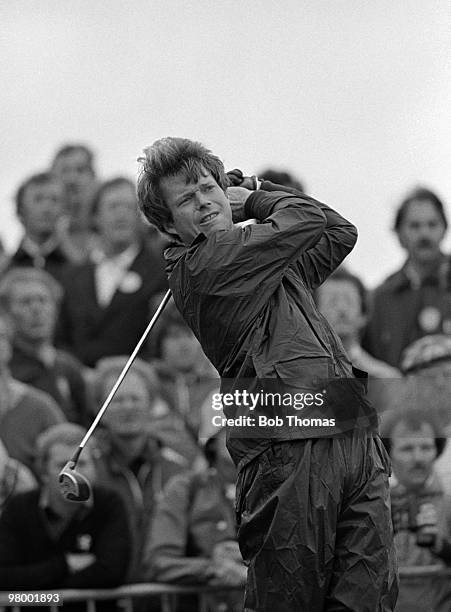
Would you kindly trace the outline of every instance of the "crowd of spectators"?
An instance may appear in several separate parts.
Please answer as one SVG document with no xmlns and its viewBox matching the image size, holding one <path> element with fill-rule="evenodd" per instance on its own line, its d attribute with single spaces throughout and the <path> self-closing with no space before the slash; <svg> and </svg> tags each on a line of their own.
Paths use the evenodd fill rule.
<svg viewBox="0 0 451 612">
<path fill-rule="evenodd" d="M 15 252 L 1 255 L 0 271 L 0 588 L 9 590 L 105 587 L 141 582 L 242 587 L 247 576 L 236 541 L 233 505 L 235 471 L 226 450 L 223 430 L 212 427 L 211 397 L 218 389 L 218 376 L 196 340 L 171 301 L 114 397 L 98 429 L 81 456 L 78 468 L 93 483 L 90 501 L 77 505 L 62 498 L 56 477 L 81 440 L 125 364 L 167 288 L 163 255 L 166 240 L 144 224 L 138 212 L 134 182 L 123 175 L 100 181 L 92 149 L 72 142 L 57 150 L 47 169 L 25 178 L 17 190 L 16 209 L 24 234 Z M 360 278 L 342 265 L 313 294 L 319 310 L 336 331 L 355 367 L 370 373 L 369 393 L 380 412 L 383 438 L 392 459 L 392 514 L 400 566 L 447 566 L 451 560 L 451 450 L 446 446 L 451 424 L 451 260 L 441 247 L 448 226 L 445 206 L 433 191 L 419 186 L 405 196 L 394 216 L 394 230 L 407 256 L 404 265 L 370 293 Z M 399 610 L 416 610 L 417 601 L 430 601 L 435 609 L 450 609 L 451 591 L 445 581 L 421 581 L 401 591 Z M 268 168 L 257 175 L 276 184 L 303 191 L 305 186 L 287 171 Z M 210 610 L 239 611 L 239 599 L 220 593 L 210 597 Z M 197 609 L 190 598 L 180 601 L 180 610 Z"/>
</svg>

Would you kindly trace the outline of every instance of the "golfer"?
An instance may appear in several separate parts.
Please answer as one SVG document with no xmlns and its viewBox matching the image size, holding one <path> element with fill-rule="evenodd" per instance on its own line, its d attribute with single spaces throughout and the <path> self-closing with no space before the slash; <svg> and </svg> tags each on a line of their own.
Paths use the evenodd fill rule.
<svg viewBox="0 0 451 612">
<path fill-rule="evenodd" d="M 228 177 L 220 159 L 198 142 L 172 137 L 159 140 L 145 150 L 138 185 L 139 204 L 148 221 L 174 240 L 166 252 L 169 281 L 175 303 L 221 376 L 225 415 L 228 419 L 228 449 L 238 468 L 236 504 L 239 544 L 248 569 L 244 609 L 249 612 L 392 611 L 397 598 L 397 580 L 388 491 L 389 460 L 377 434 L 377 416 L 365 399 L 365 373 L 354 371 L 337 336 L 315 307 L 311 294 L 353 249 L 357 234 L 355 227 L 329 207 L 295 191 L 266 182 L 259 183 L 234 171 Z M 248 219 L 256 219 L 258 223 L 238 225 Z"/>
</svg>

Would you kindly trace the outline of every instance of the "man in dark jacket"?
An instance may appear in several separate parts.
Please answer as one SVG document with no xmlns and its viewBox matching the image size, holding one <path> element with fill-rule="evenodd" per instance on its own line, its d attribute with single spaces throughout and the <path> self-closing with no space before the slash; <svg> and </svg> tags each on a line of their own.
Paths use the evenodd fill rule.
<svg viewBox="0 0 451 612">
<path fill-rule="evenodd" d="M 448 225 L 444 205 L 434 192 L 424 188 L 417 188 L 407 195 L 397 210 L 395 217 L 394 228 L 401 246 L 405 250 L 407 257 L 402 267 L 387 278 L 374 292 L 370 316 L 362 343 L 364 348 L 375 357 L 386 362 L 395 367 L 401 366 L 405 349 L 418 339 L 431 334 L 451 334 L 451 264 L 449 256 L 445 255 L 441 249 Z"/>
<path fill-rule="evenodd" d="M 125 177 L 116 177 L 101 184 L 94 198 L 92 212 L 102 249 L 92 255 L 92 261 L 73 266 L 63 285 L 64 291 L 56 340 L 58 345 L 72 353 L 86 366 L 92 368 L 102 357 L 130 354 L 141 336 L 148 322 L 149 304 L 153 296 L 166 288 L 163 257 L 153 254 L 142 237 L 141 222 L 136 209 L 136 197 L 134 183 Z"/>
<path fill-rule="evenodd" d="M 64 281 L 69 264 L 74 261 L 70 247 L 64 239 L 64 233 L 62 229 L 64 225 L 65 198 L 63 185 L 57 178 L 48 172 L 43 172 L 27 177 L 17 190 L 16 199 L 16 212 L 24 230 L 24 234 L 16 251 L 11 256 L 8 267 L 33 267 L 44 269 L 60 282 Z"/>
<path fill-rule="evenodd" d="M 92 498 L 80 505 L 67 501 L 61 494 L 58 479 L 59 473 L 77 446 L 85 431 L 78 425 L 66 423 L 51 428 L 39 436 L 37 442 L 37 456 L 42 482 L 42 488 L 20 494 L 11 499 L 0 519 L 0 584 L 2 589 L 24 590 L 68 588 L 107 588 L 119 586 L 125 579 L 130 559 L 131 543 L 125 507 L 119 495 L 115 491 L 94 485 Z M 92 483 L 95 479 L 95 466 L 92 443 L 85 448 L 77 467 Z"/>
<path fill-rule="evenodd" d="M 60 285 L 44 270 L 22 267 L 9 270 L 0 281 L 0 303 L 10 315 L 13 329 L 12 338 L 12 354 L 9 366 L 12 375 L 15 379 L 48 393 L 57 403 L 69 421 L 85 425 L 90 422 L 89 402 L 87 386 L 83 376 L 82 364 L 69 353 L 55 348 L 53 340 L 53 335 L 58 316 L 58 311 L 62 293 Z"/>
<path fill-rule="evenodd" d="M 341 262 L 354 246 L 357 230 L 332 209 L 298 192 L 263 182 L 255 192 L 244 188 L 254 182 L 235 172 L 231 177 L 242 186 L 231 187 L 220 160 L 198 143 L 176 138 L 165 138 L 146 149 L 138 189 L 140 205 L 148 220 L 179 243 L 164 254 L 169 261 L 169 282 L 177 306 L 200 341 L 206 355 L 220 373 L 229 435 L 228 448 L 239 470 L 236 503 L 240 545 L 243 557 L 249 564 L 245 609 L 249 611 L 392 610 L 396 601 L 397 585 L 388 496 L 389 461 L 377 434 L 377 417 L 364 398 L 364 383 L 356 378 L 339 340 L 315 306 L 311 293 Z M 241 227 L 233 224 L 253 218 L 261 222 Z"/>
</svg>

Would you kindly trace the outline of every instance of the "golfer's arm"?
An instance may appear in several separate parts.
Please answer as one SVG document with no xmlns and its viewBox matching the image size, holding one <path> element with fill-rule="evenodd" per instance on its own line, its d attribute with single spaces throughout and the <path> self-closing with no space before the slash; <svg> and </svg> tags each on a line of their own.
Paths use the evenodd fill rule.
<svg viewBox="0 0 451 612">
<path fill-rule="evenodd" d="M 311 220 L 316 221 L 319 213 L 324 226 L 324 213 L 321 209 L 322 206 L 326 207 L 316 200 L 298 191 L 273 184 L 265 180 L 261 185 L 259 190 L 252 192 L 245 203 L 245 211 L 247 218 L 255 218 L 260 221 L 265 221 L 277 213 L 289 210 L 294 210 L 296 215 L 294 220 L 307 222 Z"/>
<path fill-rule="evenodd" d="M 318 206 L 325 215 L 326 223 L 322 234 L 316 244 L 309 249 L 301 253 L 295 263 L 305 281 L 312 290 L 319 286 L 342 262 L 352 250 L 357 240 L 357 230 L 355 226 L 333 209 L 325 204 L 315 200 L 292 188 L 279 186 L 267 181 L 263 181 L 260 188 L 265 191 L 278 191 L 282 190 L 313 202 Z"/>
<path fill-rule="evenodd" d="M 210 273 L 206 281 L 204 276 L 202 290 L 220 295 L 230 296 L 230 292 L 243 292 L 247 295 L 253 294 L 255 300 L 257 295 L 264 301 L 276 290 L 288 268 L 302 253 L 315 245 L 322 236 L 326 223 L 325 215 L 311 198 L 304 198 L 283 192 L 270 193 L 258 190 L 251 193 L 245 203 L 245 212 L 248 218 L 258 218 L 262 223 L 248 225 L 242 228 L 236 226 L 229 232 L 217 232 L 208 243 L 208 262 Z"/>
</svg>

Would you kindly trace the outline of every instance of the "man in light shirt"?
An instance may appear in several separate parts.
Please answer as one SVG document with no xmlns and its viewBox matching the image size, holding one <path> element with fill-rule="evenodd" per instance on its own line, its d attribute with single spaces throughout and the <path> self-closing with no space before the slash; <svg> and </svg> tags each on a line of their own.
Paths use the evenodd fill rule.
<svg viewBox="0 0 451 612">
<path fill-rule="evenodd" d="M 64 284 L 65 294 L 62 305 L 59 335 L 59 343 L 69 349 L 88 367 L 94 367 L 99 359 L 106 356 L 130 354 L 147 325 L 150 299 L 157 293 L 166 288 L 163 259 L 150 252 L 142 237 L 141 221 L 138 215 L 134 183 L 127 178 L 117 177 L 102 184 L 97 192 L 93 202 L 93 217 L 100 239 L 101 248 L 92 254 L 93 261 L 73 267 L 69 276 Z"/>
</svg>

